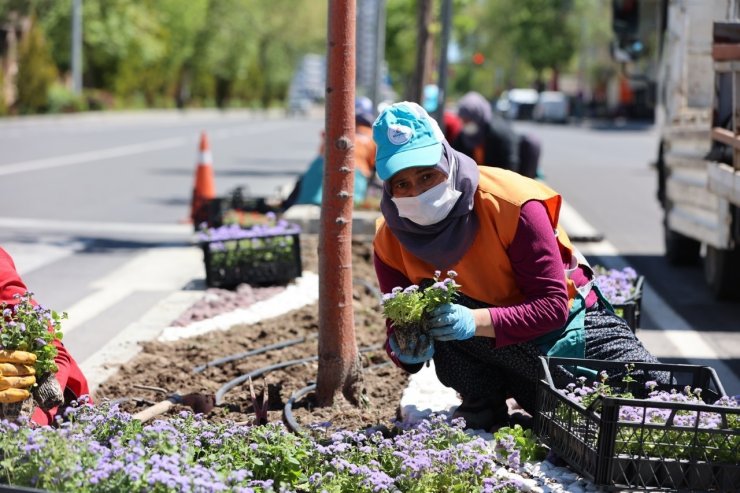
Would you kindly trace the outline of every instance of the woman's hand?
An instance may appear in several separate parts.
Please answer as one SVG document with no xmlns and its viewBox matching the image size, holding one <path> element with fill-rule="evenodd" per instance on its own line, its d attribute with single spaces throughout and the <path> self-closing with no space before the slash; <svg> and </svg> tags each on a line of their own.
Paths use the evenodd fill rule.
<svg viewBox="0 0 740 493">
<path fill-rule="evenodd" d="M 418 355 L 415 355 L 417 341 L 410 344 L 406 351 L 402 351 L 399 346 L 394 334 L 390 334 L 389 343 L 391 350 L 399 361 L 405 364 L 414 364 L 423 363 L 430 359 L 434 356 L 434 346 L 433 341 L 430 341 L 429 346 L 425 351 Z"/>
<path fill-rule="evenodd" d="M 468 339 L 474 336 L 476 332 L 476 324 L 474 314 L 472 310 L 464 306 L 457 304 L 443 304 L 431 312 L 428 324 L 431 328 L 429 332 L 436 339 L 441 341 L 462 340 Z"/>
</svg>

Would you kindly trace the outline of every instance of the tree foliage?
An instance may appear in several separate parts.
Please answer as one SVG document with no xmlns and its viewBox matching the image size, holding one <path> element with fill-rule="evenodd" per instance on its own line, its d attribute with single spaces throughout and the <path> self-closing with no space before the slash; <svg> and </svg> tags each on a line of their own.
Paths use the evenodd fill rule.
<svg viewBox="0 0 740 493">
<path fill-rule="evenodd" d="M 48 91 L 56 79 L 56 69 L 52 59 L 42 31 L 35 19 L 32 17 L 29 31 L 24 37 L 19 45 L 19 67 L 17 76 L 18 84 L 18 98 L 17 103 L 20 113 L 32 113 L 45 110 L 48 105 Z"/>
<path fill-rule="evenodd" d="M 326 52 L 327 0 L 188 0 L 185 7 L 182 0 L 83 0 L 83 81 L 88 93 L 104 94 L 123 105 L 172 106 L 268 106 L 285 98 L 294 69 L 303 54 Z M 507 87 L 527 85 L 555 70 L 579 70 L 594 74 L 597 64 L 576 66 L 574 62 L 589 44 L 602 43 L 609 32 L 607 3 L 590 0 L 453 0 L 452 40 L 461 59 L 449 59 L 448 96 L 474 89 L 490 96 Z M 62 80 L 71 73 L 71 21 L 73 0 L 0 0 L 0 25 L 12 18 L 28 18 L 35 12 L 51 57 Z M 406 94 L 415 69 L 417 26 L 416 0 L 386 0 L 386 56 L 391 82 L 398 94 Z M 436 81 L 440 51 L 439 38 L 442 28 L 441 9 L 443 0 L 433 0 L 434 20 L 430 30 L 434 36 L 432 82 Z M 484 54 L 485 62 L 479 66 L 470 62 L 476 52 Z"/>
<path fill-rule="evenodd" d="M 268 105 L 284 98 L 295 66 L 303 53 L 325 53 L 327 2 L 323 0 L 189 0 L 185 4 L 180 0 L 83 0 L 83 79 L 85 87 L 110 94 L 124 105 L 140 104 L 150 106 L 234 104 Z M 28 16 L 33 9 L 37 12 L 43 32 L 48 40 L 53 62 L 63 76 L 71 71 L 71 32 L 72 0 L 7 0 L 0 3 L 0 25 L 11 15 Z"/>
</svg>

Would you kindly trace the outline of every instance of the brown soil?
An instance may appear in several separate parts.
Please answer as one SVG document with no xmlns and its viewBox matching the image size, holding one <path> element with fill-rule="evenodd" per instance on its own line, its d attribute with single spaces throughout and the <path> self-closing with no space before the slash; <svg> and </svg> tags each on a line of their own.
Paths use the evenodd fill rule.
<svg viewBox="0 0 740 493">
<path fill-rule="evenodd" d="M 317 339 L 319 329 L 318 304 L 314 304 L 255 324 L 237 326 L 225 331 L 213 331 L 197 337 L 171 342 L 147 342 L 142 344 L 142 351 L 99 388 L 94 397 L 99 402 L 106 399 L 122 399 L 121 409 L 132 413 L 139 412 L 154 402 L 164 399 L 165 395 L 152 390 L 137 388 L 133 385 L 153 386 L 183 395 L 194 392 L 215 393 L 223 384 L 243 374 L 284 361 L 314 357 L 318 354 Z M 330 429 L 358 430 L 377 425 L 389 425 L 397 419 L 400 399 L 407 382 L 407 374 L 392 365 L 373 367 L 375 363 L 388 361 L 383 348 L 361 353 L 363 368 L 361 406 L 353 406 L 338 392 L 331 407 L 315 407 L 313 391 L 293 403 L 293 416 L 302 429 L 314 424 L 329 424 Z M 354 305 L 355 332 L 358 348 L 378 346 L 384 342 L 385 324 L 380 312 L 377 285 L 372 264 L 372 248 L 368 239 L 354 239 L 352 247 L 353 253 Z M 292 394 L 315 382 L 318 366 L 314 360 L 267 373 L 255 379 L 254 385 L 257 392 L 268 386 L 269 421 L 283 420 L 283 409 Z M 254 413 L 249 394 L 249 385 L 245 383 L 235 387 L 225 394 L 224 404 L 215 408 L 206 415 L 208 419 L 220 421 L 254 422 Z M 176 320 L 181 324 L 202 318 L 204 311 L 211 317 L 221 311 L 233 310 L 235 293 L 209 289 L 202 300 Z M 278 342 L 305 337 L 304 342 L 207 369 L 196 374 L 193 369 L 210 361 Z M 318 273 L 317 239 L 316 235 L 302 235 L 303 268 Z M 257 288 L 243 287 L 238 298 L 242 306 L 275 294 L 280 288 Z M 188 408 L 174 406 L 169 415 Z M 365 282 L 376 289 L 367 289 Z"/>
</svg>

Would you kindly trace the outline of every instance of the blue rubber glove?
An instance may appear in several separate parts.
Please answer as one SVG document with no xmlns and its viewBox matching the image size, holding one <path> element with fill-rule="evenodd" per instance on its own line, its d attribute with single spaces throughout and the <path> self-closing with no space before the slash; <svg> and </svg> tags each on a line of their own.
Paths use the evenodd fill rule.
<svg viewBox="0 0 740 493">
<path fill-rule="evenodd" d="M 436 339 L 441 341 L 462 340 L 469 339 L 475 335 L 476 326 L 472 310 L 464 306 L 457 304 L 443 304 L 431 312 L 428 322 L 430 328 L 429 333 Z"/>
<path fill-rule="evenodd" d="M 389 339 L 389 343 L 391 350 L 398 359 L 401 362 L 405 364 L 414 364 L 423 363 L 430 359 L 434 356 L 434 345 L 432 340 L 430 344 L 426 351 L 414 356 L 415 348 L 413 344 L 405 353 L 399 347 L 394 334 L 392 334 Z"/>
</svg>

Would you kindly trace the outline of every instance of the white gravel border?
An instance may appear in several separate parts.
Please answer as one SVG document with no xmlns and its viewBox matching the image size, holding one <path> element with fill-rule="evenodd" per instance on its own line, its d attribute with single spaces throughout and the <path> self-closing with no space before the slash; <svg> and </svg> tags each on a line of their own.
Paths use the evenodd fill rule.
<svg viewBox="0 0 740 493">
<path fill-rule="evenodd" d="M 295 283 L 288 285 L 285 290 L 268 299 L 257 302 L 243 309 L 239 309 L 216 316 L 210 319 L 194 322 L 184 327 L 176 326 L 168 326 L 163 329 L 157 340 L 162 341 L 174 341 L 207 333 L 216 330 L 227 330 L 237 325 L 250 324 L 256 323 L 262 320 L 277 316 L 302 307 L 317 301 L 319 289 L 318 282 L 318 275 L 312 272 L 304 271 L 301 277 L 296 279 Z"/>
</svg>

